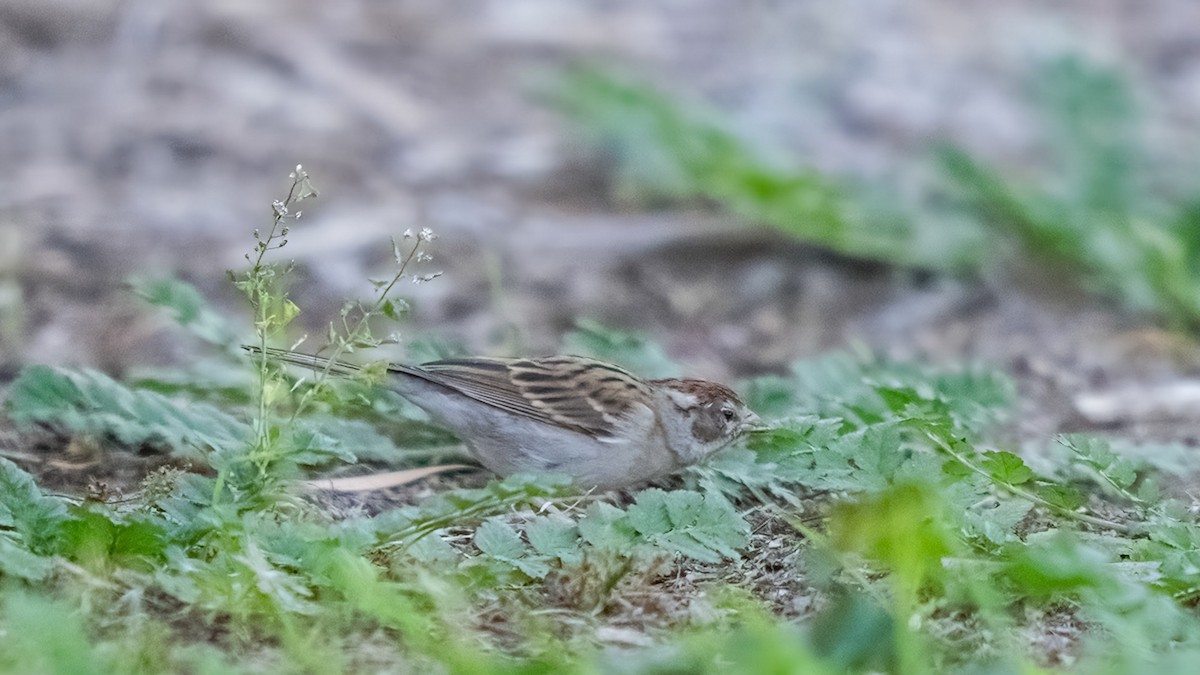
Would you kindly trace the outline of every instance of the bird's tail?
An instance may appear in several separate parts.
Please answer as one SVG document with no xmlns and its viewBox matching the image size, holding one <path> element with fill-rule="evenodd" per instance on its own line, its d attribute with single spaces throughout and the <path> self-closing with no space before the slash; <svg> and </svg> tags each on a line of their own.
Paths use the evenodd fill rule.
<svg viewBox="0 0 1200 675">
<path fill-rule="evenodd" d="M 264 354 L 271 359 L 281 362 L 304 367 L 317 371 L 344 376 L 353 376 L 361 370 L 360 366 L 339 360 L 333 361 L 326 358 L 274 348 L 262 348 L 252 345 L 243 345 L 243 349 L 255 355 Z"/>
</svg>

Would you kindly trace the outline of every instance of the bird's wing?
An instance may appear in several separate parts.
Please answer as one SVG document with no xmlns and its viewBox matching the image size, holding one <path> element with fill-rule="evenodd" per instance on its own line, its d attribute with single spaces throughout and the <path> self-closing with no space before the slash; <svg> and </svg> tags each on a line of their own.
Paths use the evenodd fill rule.
<svg viewBox="0 0 1200 675">
<path fill-rule="evenodd" d="M 650 405 L 652 393 L 647 384 L 616 366 L 578 357 L 549 357 L 537 359 L 508 359 L 468 358 L 437 361 L 416 366 L 393 366 L 393 371 L 422 378 L 504 411 L 572 429 L 598 437 L 611 437 L 630 410 L 638 404 Z"/>
</svg>

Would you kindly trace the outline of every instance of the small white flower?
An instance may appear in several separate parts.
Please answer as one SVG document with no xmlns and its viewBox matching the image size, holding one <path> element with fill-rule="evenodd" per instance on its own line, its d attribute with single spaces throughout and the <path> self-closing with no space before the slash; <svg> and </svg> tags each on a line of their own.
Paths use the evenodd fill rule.
<svg viewBox="0 0 1200 675">
<path fill-rule="evenodd" d="M 430 242 L 437 238 L 437 236 L 430 228 L 426 227 L 421 230 L 418 236 L 421 241 Z"/>
<path fill-rule="evenodd" d="M 402 234 L 402 238 L 405 239 L 410 239 L 414 236 L 411 228 L 405 230 Z"/>
<path fill-rule="evenodd" d="M 443 275 L 442 271 L 432 273 L 423 275 L 414 276 L 412 280 L 413 285 L 431 281 Z"/>
</svg>

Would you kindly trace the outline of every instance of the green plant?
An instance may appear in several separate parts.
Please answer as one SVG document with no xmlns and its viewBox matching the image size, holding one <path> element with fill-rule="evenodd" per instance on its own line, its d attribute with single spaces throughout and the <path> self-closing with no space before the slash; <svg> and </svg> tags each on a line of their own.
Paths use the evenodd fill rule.
<svg viewBox="0 0 1200 675">
<path fill-rule="evenodd" d="M 1155 171 L 1163 162 L 1145 153 L 1139 107 L 1129 84 L 1119 73 L 1068 56 L 1043 65 L 1032 88 L 1043 116 L 1050 164 L 1034 181 L 1019 181 L 952 146 L 941 146 L 934 155 L 955 196 L 948 200 L 944 189 L 929 187 L 919 204 L 907 205 L 894 193 L 882 199 L 860 186 L 777 161 L 711 113 L 667 95 L 644 83 L 595 68 L 575 69 L 565 76 L 551 98 L 591 145 L 601 150 L 615 165 L 618 198 L 643 202 L 709 201 L 748 222 L 768 224 L 798 238 L 852 256 L 944 272 L 973 275 L 1033 265 L 1055 271 L 1063 281 L 1113 299 L 1128 308 L 1161 316 L 1174 327 L 1195 331 L 1200 327 L 1200 199 L 1190 185 L 1181 191 L 1175 167 Z M 906 210 L 919 212 L 919 217 L 903 217 Z"/>
<path fill-rule="evenodd" d="M 1170 185 L 1179 179 L 1154 172 L 1155 161 L 1142 150 L 1140 109 L 1127 81 L 1118 73 L 1069 56 L 1044 64 L 1033 86 L 1044 120 L 1051 163 L 1035 183 L 1013 179 L 956 148 L 948 147 L 940 151 L 944 171 L 978 215 L 996 229 L 999 239 L 1014 239 L 1020 244 L 1019 255 L 1070 273 L 1086 289 L 1114 299 L 1130 309 L 1158 314 L 1177 328 L 1200 330 L 1200 213 L 1195 191 L 1180 194 Z"/>
<path fill-rule="evenodd" d="M 617 197 L 644 203 L 691 201 L 711 202 L 747 222 L 766 224 L 792 236 L 851 256 L 946 271 L 960 271 L 977 265 L 980 252 L 977 234 L 961 228 L 947 229 L 905 217 L 892 196 L 881 198 L 865 187 L 782 162 L 731 129 L 732 125 L 694 104 L 683 103 L 640 81 L 596 68 L 578 68 L 569 72 L 551 93 L 551 100 L 573 123 L 579 134 L 611 160 L 616 169 Z"/>
<path fill-rule="evenodd" d="M 50 494 L 27 470 L 0 458 L 0 668 L 13 671 L 190 672 L 273 671 L 612 672 L 881 672 L 1038 671 L 1034 663 L 1074 660 L 1081 670 L 1118 674 L 1179 667 L 1200 652 L 1200 619 L 1194 611 L 1200 583 L 1200 525 L 1189 500 L 1168 490 L 1191 471 L 1188 452 L 1148 452 L 1093 437 L 1062 436 L 1035 466 L 997 439 L 1013 414 L 1014 388 L 1006 377 L 982 368 L 934 369 L 861 355 L 836 354 L 796 364 L 784 375 L 756 378 L 739 388 L 773 428 L 662 484 L 626 493 L 581 496 L 544 477 L 515 476 L 471 488 L 446 488 L 374 514 L 309 498 L 297 491 L 291 476 L 368 456 L 396 461 L 400 436 L 424 447 L 446 440 L 426 431 L 399 436 L 396 428 L 424 428 L 369 382 L 295 379 L 252 356 L 249 376 L 147 374 L 131 385 L 91 372 L 32 366 L 10 387 L 4 410 L 22 428 L 49 427 L 108 449 L 150 449 L 189 459 L 200 471 L 164 468 L 148 476 L 135 493 L 111 499 Z M 267 257 L 282 241 L 275 229 L 259 243 L 241 287 L 252 291 L 258 341 L 281 336 L 296 309 L 286 301 L 286 271 Z M 222 368 L 246 370 L 218 316 L 193 292 L 178 284 L 143 280 L 137 288 L 214 348 Z M 571 349 L 662 374 L 678 368 L 647 338 L 586 322 L 564 339 Z M 402 306 L 388 299 L 400 272 L 370 302 L 349 304 L 326 341 L 336 355 L 376 346 L 371 319 L 399 316 Z M 1028 646 L 1047 616 L 1076 627 L 1067 647 Z M 432 237 L 419 235 L 395 256 L 401 271 Z M 297 171 L 292 193 L 308 194 Z"/>
</svg>

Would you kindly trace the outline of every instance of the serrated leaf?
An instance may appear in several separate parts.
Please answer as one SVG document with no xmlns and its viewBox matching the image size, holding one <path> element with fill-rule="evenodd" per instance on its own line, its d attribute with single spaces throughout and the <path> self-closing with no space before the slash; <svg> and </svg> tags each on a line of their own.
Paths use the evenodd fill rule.
<svg viewBox="0 0 1200 675">
<path fill-rule="evenodd" d="M 67 518 L 66 507 L 62 501 L 43 495 L 31 476 L 7 459 L 0 458 L 0 526 L 13 528 L 28 548 L 35 553 L 51 553 L 53 542 L 58 536 L 62 524 Z"/>
<path fill-rule="evenodd" d="M 573 522 L 555 518 L 543 517 L 534 519 L 526 525 L 525 534 L 532 548 L 542 555 L 558 559 L 565 564 L 576 564 L 582 560 L 582 553 L 579 530 Z"/>
<path fill-rule="evenodd" d="M 253 588 L 270 600 L 272 604 L 287 612 L 306 615 L 320 614 L 321 608 L 313 599 L 313 591 L 303 577 L 289 572 L 273 562 L 262 548 L 252 540 L 247 540 L 242 552 L 232 558 L 241 566 L 235 573 L 235 577 L 247 577 Z"/>
<path fill-rule="evenodd" d="M 1149 533 L 1150 538 L 1154 540 L 1182 550 L 1189 550 L 1197 546 L 1198 541 L 1196 528 L 1192 524 L 1180 523 L 1169 523 L 1160 525 L 1151 529 Z"/>
<path fill-rule="evenodd" d="M 1076 510 L 1086 502 L 1084 496 L 1074 487 L 1062 484 L 1046 484 L 1037 486 L 1036 493 L 1048 502 L 1060 508 L 1067 510 Z"/>
<path fill-rule="evenodd" d="M 894 387 L 879 386 L 875 389 L 885 404 L 892 412 L 899 413 L 909 406 L 922 400 L 914 389 L 906 387 Z"/>
<path fill-rule="evenodd" d="M 739 557 L 738 550 L 748 543 L 749 526 L 737 511 L 725 500 L 691 491 L 683 490 L 667 492 L 654 488 L 639 493 L 636 503 L 627 509 L 628 522 L 644 539 L 657 546 L 704 562 L 719 562 L 722 558 L 733 559 Z"/>
<path fill-rule="evenodd" d="M 951 458 L 943 462 L 941 467 L 943 475 L 955 479 L 960 479 L 974 475 L 972 469 L 956 459 Z"/>
<path fill-rule="evenodd" d="M 1058 442 L 1071 450 L 1075 457 L 1095 467 L 1104 468 L 1117 461 L 1118 457 L 1112 450 L 1108 441 L 1097 437 L 1077 434 L 1058 436 Z"/>
<path fill-rule="evenodd" d="M 627 521 L 638 533 L 644 536 L 650 536 L 665 533 L 671 530 L 673 524 L 665 505 L 665 492 L 658 488 L 651 488 L 640 493 L 635 504 L 629 507 L 626 512 Z"/>
<path fill-rule="evenodd" d="M 439 533 L 432 533 L 414 541 L 405 548 L 407 554 L 418 560 L 435 563 L 456 563 L 460 556 L 445 540 Z"/>
<path fill-rule="evenodd" d="M 32 366 L 24 370 L 10 388 L 6 406 L 9 416 L 19 425 L 42 423 L 77 434 L 114 438 L 125 446 L 157 445 L 164 446 L 179 455 L 198 457 L 200 449 L 228 450 L 243 445 L 250 436 L 249 426 L 211 406 L 200 403 L 182 404 L 152 391 L 134 390 L 98 372 L 87 370 L 75 371 L 45 366 Z"/>
<path fill-rule="evenodd" d="M 1122 459 L 1114 463 L 1108 467 L 1106 473 L 1112 482 L 1123 489 L 1128 489 L 1135 482 L 1137 477 L 1135 465 L 1131 461 Z"/>
<path fill-rule="evenodd" d="M 843 435 L 828 446 L 812 455 L 812 476 L 801 480 L 810 487 L 857 492 L 882 490 L 894 479 L 896 470 L 905 460 L 905 455 L 901 448 L 898 430 L 894 424 L 887 423 L 879 425 L 872 425 Z"/>
<path fill-rule="evenodd" d="M 853 453 L 851 461 L 857 468 L 874 476 L 884 483 L 891 481 L 905 458 L 901 445 L 899 430 L 897 426 L 890 424 L 884 424 L 866 428 L 860 437 L 858 446 Z"/>
<path fill-rule="evenodd" d="M 478 527 L 474 537 L 474 543 L 481 552 L 493 557 L 505 559 L 515 559 L 524 555 L 527 549 L 517 532 L 511 527 L 499 519 L 490 519 L 485 521 Z"/>
<path fill-rule="evenodd" d="M 583 540 L 594 547 L 621 550 L 636 543 L 637 533 L 626 520 L 624 511 L 610 504 L 600 502 L 590 505 L 584 517 L 576 524 Z"/>
<path fill-rule="evenodd" d="M 482 523 L 477 529 L 474 539 L 475 546 L 489 558 L 517 569 L 531 578 L 538 579 L 545 577 L 550 568 L 545 560 L 531 555 L 528 547 L 514 529 L 499 519 L 493 518 Z"/>
<path fill-rule="evenodd" d="M 1013 540 L 1015 527 L 1022 521 L 1032 508 L 1030 503 L 1021 499 L 1007 499 L 999 502 L 994 508 L 979 510 L 970 509 L 964 512 L 968 528 L 995 545 L 1002 545 Z"/>
<path fill-rule="evenodd" d="M 982 468 L 988 472 L 995 480 L 1008 485 L 1020 485 L 1031 480 L 1034 476 L 1032 471 L 1018 455 L 1005 451 L 988 451 L 983 454 Z"/>
</svg>

